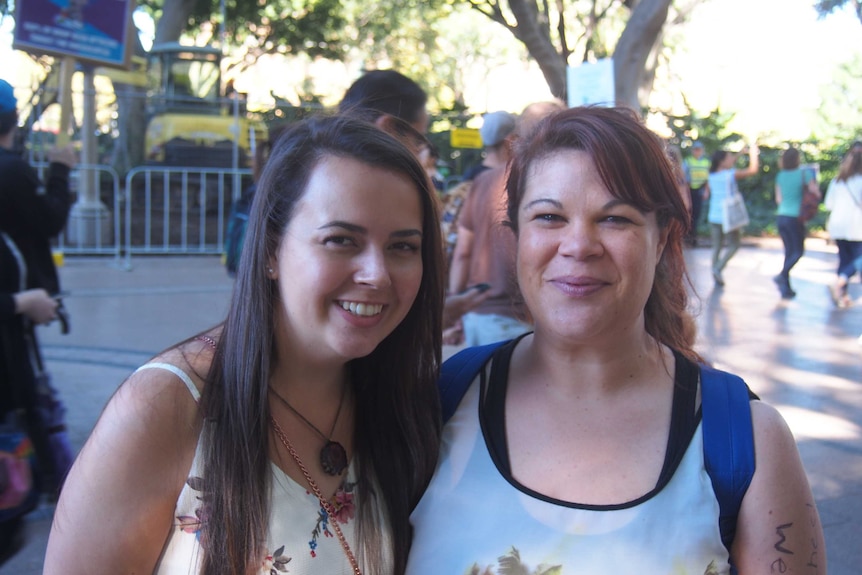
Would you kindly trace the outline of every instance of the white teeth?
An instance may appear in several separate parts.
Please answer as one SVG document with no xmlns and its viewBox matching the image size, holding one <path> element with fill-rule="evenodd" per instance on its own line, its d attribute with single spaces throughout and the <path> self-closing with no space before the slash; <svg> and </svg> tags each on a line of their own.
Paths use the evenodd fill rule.
<svg viewBox="0 0 862 575">
<path fill-rule="evenodd" d="M 353 314 L 361 316 L 371 316 L 379 314 L 383 308 L 383 304 L 369 304 L 353 302 L 347 302 L 341 301 L 340 305 L 343 309 Z"/>
</svg>

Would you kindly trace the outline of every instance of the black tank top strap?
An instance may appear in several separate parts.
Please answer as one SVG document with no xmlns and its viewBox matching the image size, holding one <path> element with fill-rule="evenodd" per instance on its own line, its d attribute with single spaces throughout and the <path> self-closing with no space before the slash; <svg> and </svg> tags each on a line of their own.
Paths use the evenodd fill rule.
<svg viewBox="0 0 862 575">
<path fill-rule="evenodd" d="M 696 364 L 674 350 L 675 366 L 675 378 L 670 429 L 663 466 L 656 487 L 660 488 L 669 481 L 678 467 L 688 447 L 700 421 L 700 412 L 697 408 L 696 402 L 699 379 L 699 370 Z M 493 357 L 490 372 L 486 383 L 485 372 L 481 373 L 480 386 L 481 400 L 479 414 L 482 430 L 487 442 L 488 450 L 497 467 L 511 479 L 511 470 L 506 439 L 505 408 L 509 368 L 512 353 L 520 338 L 498 348 Z"/>
</svg>

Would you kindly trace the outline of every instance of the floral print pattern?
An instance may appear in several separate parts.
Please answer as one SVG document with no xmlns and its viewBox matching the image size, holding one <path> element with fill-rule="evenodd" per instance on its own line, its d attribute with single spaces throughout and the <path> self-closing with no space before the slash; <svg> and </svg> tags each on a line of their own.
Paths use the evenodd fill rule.
<svg viewBox="0 0 862 575">
<path fill-rule="evenodd" d="M 345 480 L 330 500 L 329 502 L 332 507 L 334 515 L 334 520 L 345 526 L 355 516 L 354 493 L 356 483 Z M 311 538 L 308 543 L 310 550 L 310 555 L 315 558 L 318 545 L 318 540 L 321 535 L 328 538 L 334 537 L 333 532 L 329 528 L 330 517 L 322 505 L 320 505 L 316 524 L 311 534 Z M 306 492 L 311 496 L 311 492 Z"/>
<path fill-rule="evenodd" d="M 266 556 L 264 560 L 263 567 L 264 571 L 271 575 L 278 575 L 278 573 L 287 573 L 290 571 L 285 567 L 293 558 L 284 555 L 284 544 L 281 547 Z"/>
<path fill-rule="evenodd" d="M 208 497 L 204 488 L 205 482 L 200 476 L 192 476 L 187 479 L 186 483 L 190 489 L 197 493 L 195 497 L 199 504 L 193 509 L 194 515 L 183 515 L 177 516 L 177 528 L 184 533 L 195 535 L 203 550 L 207 547 L 202 527 L 209 517 L 209 506 Z M 355 516 L 355 507 L 354 494 L 356 483 L 345 480 L 335 493 L 329 502 L 332 508 L 334 520 L 343 525 L 348 524 Z M 311 538 L 308 542 L 311 557 L 317 557 L 318 540 L 322 536 L 330 539 L 336 535 L 329 528 L 330 517 L 324 507 L 320 505 L 315 525 L 311 532 Z M 266 555 L 262 563 L 263 572 L 272 575 L 289 572 L 286 565 L 293 559 L 284 554 L 285 545 L 283 545 L 274 551 Z M 307 495 L 315 497 L 310 491 L 306 491 Z"/>
</svg>

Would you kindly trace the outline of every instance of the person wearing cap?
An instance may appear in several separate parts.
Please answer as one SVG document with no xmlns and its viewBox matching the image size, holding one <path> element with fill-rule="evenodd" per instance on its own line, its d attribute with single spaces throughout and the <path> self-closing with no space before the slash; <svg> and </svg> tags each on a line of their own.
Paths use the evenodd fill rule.
<svg viewBox="0 0 862 575">
<path fill-rule="evenodd" d="M 483 116 L 483 125 L 479 130 L 484 150 L 484 156 L 482 162 L 469 168 L 462 176 L 462 181 L 470 181 L 483 171 L 500 166 L 505 166 L 510 158 L 510 137 L 515 130 L 517 117 L 513 114 L 505 111 L 497 111 L 488 113 Z"/>
<path fill-rule="evenodd" d="M 692 246 L 697 246 L 697 227 L 701 216 L 705 190 L 708 180 L 710 165 L 710 159 L 705 156 L 703 143 L 696 140 L 692 146 L 691 155 L 685 159 L 683 167 L 691 198 L 691 223 L 687 243 Z"/>
<path fill-rule="evenodd" d="M 488 298 L 462 317 L 463 343 L 469 347 L 516 337 L 531 330 L 515 276 L 515 237 L 510 228 L 505 225 L 507 196 L 506 191 L 507 164 L 485 170 L 477 176 L 467 197 L 458 224 L 456 243 L 449 273 L 449 293 L 459 293 L 473 286 L 487 284 Z M 560 101 L 530 103 L 520 114 L 514 132 L 509 136 L 513 142 L 531 133 L 542 118 L 566 108 Z"/>
<path fill-rule="evenodd" d="M 75 160 L 71 149 L 52 150 L 48 155 L 50 161 L 43 193 L 39 191 L 42 185 L 36 172 L 18 151 L 13 150 L 18 119 L 17 104 L 12 85 L 0 79 L 0 237 L 13 259 L 6 258 L 0 276 L 19 278 L 16 291 L 56 296 L 60 290 L 58 275 L 53 261 L 51 242 L 65 227 L 70 208 L 69 171 Z M 34 323 L 19 316 L 0 327 L 0 401 L 0 421 L 4 420 L 9 411 L 21 409 L 25 415 L 28 435 L 35 448 L 42 492 L 55 497 L 68 469 L 54 458 L 49 429 L 39 414 L 36 371 L 31 361 L 39 352 Z M 14 401 L 4 401 L 14 395 Z M 42 320 L 52 319 L 51 315 Z"/>
<path fill-rule="evenodd" d="M 516 116 L 504 111 L 496 111 L 485 114 L 480 133 L 484 148 L 484 157 L 482 162 L 473 166 L 464 172 L 460 183 L 448 190 L 443 199 L 441 214 L 441 224 L 447 263 L 452 261 L 458 234 L 458 221 L 465 202 L 472 188 L 473 180 L 482 173 L 490 169 L 506 166 L 511 156 L 510 146 L 516 124 Z M 458 337 L 447 338 L 447 342 L 457 342 Z"/>
<path fill-rule="evenodd" d="M 466 201 L 473 188 L 474 180 L 486 171 L 505 168 L 511 156 L 511 143 L 515 132 L 517 116 L 505 111 L 487 112 L 483 117 L 483 124 L 479 131 L 484 149 L 484 156 L 482 162 L 467 169 L 458 184 L 449 190 L 444 197 L 441 212 L 441 225 L 447 266 L 451 267 L 459 234 L 459 220 Z M 464 341 L 463 322 L 459 322 L 444 331 L 444 344 L 459 345 Z M 479 290 L 466 290 L 466 286 L 460 290 L 469 293 L 479 293 Z M 485 285 L 485 281 L 474 285 Z"/>
<path fill-rule="evenodd" d="M 53 262 L 51 242 L 65 227 L 71 206 L 71 198 L 69 188 L 69 173 L 76 160 L 71 147 L 57 148 L 48 152 L 49 165 L 44 194 L 37 193 L 42 184 L 36 172 L 14 147 L 15 132 L 17 128 L 17 103 L 12 86 L 4 80 L 0 80 L 0 183 L 0 231 L 8 234 L 17 245 L 27 263 L 29 288 L 43 288 L 55 296 L 60 290 L 58 276 Z"/>
</svg>

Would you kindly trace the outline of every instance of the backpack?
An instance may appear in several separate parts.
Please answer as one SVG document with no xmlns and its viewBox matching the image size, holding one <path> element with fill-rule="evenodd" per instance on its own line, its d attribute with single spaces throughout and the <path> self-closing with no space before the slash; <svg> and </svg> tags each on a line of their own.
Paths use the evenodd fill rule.
<svg viewBox="0 0 862 575">
<path fill-rule="evenodd" d="M 749 402 L 750 398 L 748 388 L 744 381 L 737 376 L 701 364 L 702 409 L 702 430 L 705 468 L 711 480 L 720 508 L 719 525 L 722 541 L 729 552 L 735 535 L 738 511 L 755 470 L 754 442 Z M 506 340 L 481 346 L 464 349 L 446 360 L 442 366 L 438 386 L 444 423 L 453 416 L 463 396 L 476 376 L 497 349 L 512 340 Z M 737 573 L 733 567 L 730 573 Z"/>
<path fill-rule="evenodd" d="M 235 277 L 241 255 L 251 207 L 254 191 L 254 186 L 251 186 L 240 198 L 235 201 L 228 216 L 225 240 L 225 263 L 229 277 Z"/>
</svg>

